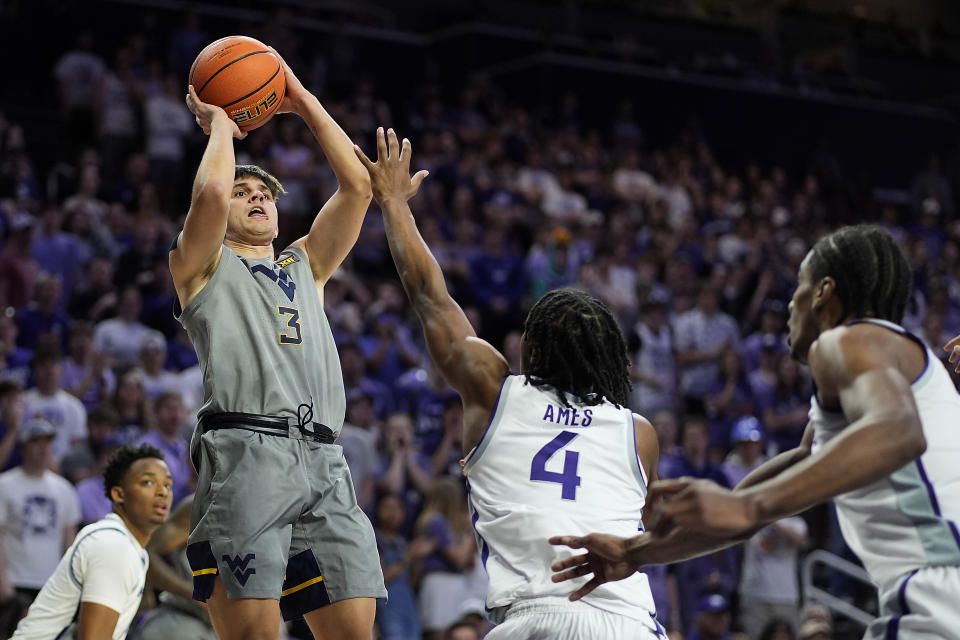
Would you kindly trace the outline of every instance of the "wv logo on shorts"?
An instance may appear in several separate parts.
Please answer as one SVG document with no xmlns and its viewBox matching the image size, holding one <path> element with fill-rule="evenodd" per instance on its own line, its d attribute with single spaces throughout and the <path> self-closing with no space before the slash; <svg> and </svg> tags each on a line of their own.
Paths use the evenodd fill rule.
<svg viewBox="0 0 960 640">
<path fill-rule="evenodd" d="M 255 568 L 251 567 L 248 568 L 248 564 L 255 558 L 255 554 L 251 553 L 246 555 L 242 560 L 239 555 L 232 556 L 226 554 L 221 557 L 227 563 L 231 571 L 241 586 L 245 586 L 249 576 L 256 573 Z"/>
</svg>

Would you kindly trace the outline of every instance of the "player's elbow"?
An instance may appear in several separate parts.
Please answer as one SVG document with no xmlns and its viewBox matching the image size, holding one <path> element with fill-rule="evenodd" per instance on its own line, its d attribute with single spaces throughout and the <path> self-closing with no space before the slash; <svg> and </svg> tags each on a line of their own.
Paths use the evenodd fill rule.
<svg viewBox="0 0 960 640">
<path fill-rule="evenodd" d="M 227 209 L 229 206 L 230 190 L 232 185 L 227 185 L 215 180 L 209 180 L 195 185 L 192 198 L 192 208 L 200 208 L 204 209 L 212 207 Z"/>
<path fill-rule="evenodd" d="M 898 429 L 900 437 L 896 443 L 896 449 L 904 465 L 918 458 L 925 453 L 927 446 L 920 419 L 916 412 L 906 412 L 897 422 L 907 427 Z"/>
<path fill-rule="evenodd" d="M 354 174 L 343 180 L 339 186 L 339 190 L 343 193 L 349 195 L 354 198 L 366 200 L 368 203 L 372 198 L 372 189 L 370 177 L 366 170 L 361 171 Z"/>
</svg>

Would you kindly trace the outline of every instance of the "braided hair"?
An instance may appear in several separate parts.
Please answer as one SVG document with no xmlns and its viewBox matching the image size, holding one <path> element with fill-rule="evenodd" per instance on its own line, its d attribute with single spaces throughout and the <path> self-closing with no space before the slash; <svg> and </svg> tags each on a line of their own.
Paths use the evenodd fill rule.
<svg viewBox="0 0 960 640">
<path fill-rule="evenodd" d="M 858 225 L 844 227 L 820 239 L 811 250 L 810 264 L 814 281 L 828 276 L 835 279 L 837 294 L 843 306 L 844 317 L 872 317 L 901 323 L 911 293 L 912 275 L 910 266 L 903 252 L 889 232 L 875 225 Z"/>
<path fill-rule="evenodd" d="M 626 345 L 623 335 L 609 307 L 602 301 L 580 290 L 566 288 L 548 292 L 535 304 L 526 317 L 524 328 L 523 359 L 525 380 L 538 388 L 553 387 L 564 407 L 570 407 L 564 392 L 570 392 L 580 404 L 597 405 L 605 399 L 619 406 L 626 406 L 631 385 Z"/>
</svg>

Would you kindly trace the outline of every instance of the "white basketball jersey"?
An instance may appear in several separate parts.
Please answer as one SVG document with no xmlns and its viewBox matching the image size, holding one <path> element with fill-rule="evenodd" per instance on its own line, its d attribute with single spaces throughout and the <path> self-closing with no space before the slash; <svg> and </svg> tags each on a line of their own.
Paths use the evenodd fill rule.
<svg viewBox="0 0 960 640">
<path fill-rule="evenodd" d="M 584 535 L 592 531 L 632 537 L 642 528 L 641 518 L 646 492 L 646 479 L 636 453 L 633 417 L 630 411 L 605 401 L 598 405 L 579 405 L 568 395 L 569 408 L 563 407 L 556 394 L 526 383 L 523 376 L 510 376 L 504 381 L 493 417 L 479 444 L 467 457 L 463 473 L 467 476 L 468 500 L 480 550 L 489 580 L 487 604 L 495 621 L 504 608 L 520 600 L 548 596 L 566 596 L 588 580 L 588 576 L 564 583 L 552 583 L 550 564 L 571 555 L 570 549 L 549 545 L 548 538 L 557 535 Z M 655 608 L 646 575 L 637 572 L 626 580 L 604 584 L 583 599 L 587 604 L 652 624 Z"/>
<path fill-rule="evenodd" d="M 918 338 L 894 323 L 872 319 L 860 321 L 885 327 L 917 342 L 926 352 L 926 368 L 911 384 L 927 445 L 925 453 L 889 476 L 865 487 L 838 496 L 835 500 L 842 533 L 849 546 L 858 556 L 873 579 L 882 587 L 908 571 L 929 566 L 960 566 L 960 535 L 957 524 L 960 519 L 960 397 L 947 372 L 930 349 Z M 814 429 L 814 453 L 849 425 L 843 413 L 823 410 L 814 395 L 811 401 L 810 422 Z"/>
</svg>

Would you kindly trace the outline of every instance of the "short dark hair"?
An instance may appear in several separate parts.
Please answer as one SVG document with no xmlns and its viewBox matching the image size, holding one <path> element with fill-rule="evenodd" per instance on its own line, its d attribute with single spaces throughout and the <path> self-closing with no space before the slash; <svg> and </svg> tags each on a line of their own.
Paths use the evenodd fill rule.
<svg viewBox="0 0 960 640">
<path fill-rule="evenodd" d="M 810 264 L 814 281 L 829 276 L 836 282 L 836 291 L 843 307 L 843 317 L 873 317 L 901 324 L 912 287 L 912 272 L 906 257 L 894 238 L 887 230 L 875 225 L 857 225 L 844 227 L 820 239 L 811 250 Z"/>
<path fill-rule="evenodd" d="M 147 444 L 142 444 L 138 446 L 128 444 L 120 447 L 111 457 L 104 472 L 104 492 L 106 496 L 112 503 L 111 489 L 122 484 L 125 475 L 132 465 L 138 460 L 146 458 L 152 458 L 164 460 L 164 454 L 154 446 Z"/>
<path fill-rule="evenodd" d="M 13 378 L 6 378 L 4 379 L 0 379 L 0 398 L 17 393 L 23 393 L 25 390 L 24 384 L 20 380 Z"/>
<path fill-rule="evenodd" d="M 40 365 L 50 362 L 62 362 L 62 356 L 60 350 L 55 347 L 45 347 L 47 348 L 38 349 L 33 356 L 30 362 L 31 369 L 35 368 Z"/>
<path fill-rule="evenodd" d="M 87 415 L 87 423 L 96 422 L 106 423 L 115 428 L 120 425 L 121 419 L 119 413 L 109 405 L 101 404 L 90 409 Z"/>
<path fill-rule="evenodd" d="M 604 302 L 581 290 L 565 288 L 548 292 L 530 309 L 524 324 L 523 362 L 526 381 L 539 388 L 547 386 L 554 388 L 562 405 L 569 408 L 565 392 L 572 393 L 580 404 L 597 405 L 604 399 L 620 406 L 626 406 L 631 385 L 626 344 L 622 333 L 610 309 Z"/>
<path fill-rule="evenodd" d="M 271 192 L 274 201 L 286 192 L 279 180 L 258 166 L 254 165 L 235 165 L 235 175 L 234 180 L 247 176 L 256 177 L 262 180 Z"/>
</svg>

